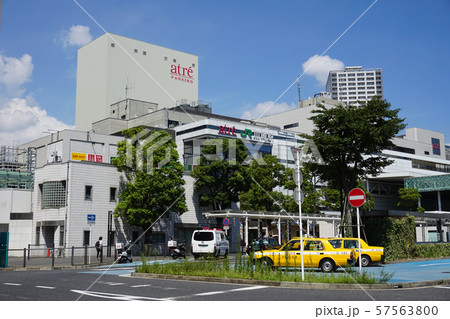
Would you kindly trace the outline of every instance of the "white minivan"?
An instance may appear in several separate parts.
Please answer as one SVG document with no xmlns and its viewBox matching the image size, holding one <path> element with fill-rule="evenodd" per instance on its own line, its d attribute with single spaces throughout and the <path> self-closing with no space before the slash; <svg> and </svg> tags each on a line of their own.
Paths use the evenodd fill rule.
<svg viewBox="0 0 450 319">
<path fill-rule="evenodd" d="M 204 229 L 200 230 L 196 230 L 193 232 L 191 244 L 192 249 L 192 253 L 195 259 L 199 258 L 200 256 L 211 255 L 215 257 L 227 256 L 229 252 L 229 242 L 226 238 L 226 235 L 224 231 L 216 229 Z"/>
</svg>

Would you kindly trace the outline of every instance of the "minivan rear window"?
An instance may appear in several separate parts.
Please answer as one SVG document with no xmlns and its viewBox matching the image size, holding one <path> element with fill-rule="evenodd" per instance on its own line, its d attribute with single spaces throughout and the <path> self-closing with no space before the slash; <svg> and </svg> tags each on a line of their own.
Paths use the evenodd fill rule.
<svg viewBox="0 0 450 319">
<path fill-rule="evenodd" d="M 214 238 L 214 236 L 212 232 L 196 232 L 194 235 L 194 240 L 199 241 L 212 241 Z"/>
</svg>

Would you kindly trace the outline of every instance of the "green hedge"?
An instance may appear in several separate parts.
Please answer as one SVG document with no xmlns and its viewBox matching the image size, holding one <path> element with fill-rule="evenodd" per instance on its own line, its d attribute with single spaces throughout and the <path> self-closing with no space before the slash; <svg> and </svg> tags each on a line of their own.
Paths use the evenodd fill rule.
<svg viewBox="0 0 450 319">
<path fill-rule="evenodd" d="M 450 256 L 450 243 L 424 244 L 415 244 L 415 218 L 412 216 L 404 217 L 365 217 L 363 221 L 369 245 L 378 246 L 383 246 L 385 249 L 386 261 L 417 258 L 426 258 L 445 257 Z"/>
<path fill-rule="evenodd" d="M 369 244 L 376 246 L 383 246 L 385 249 L 386 260 L 395 260 L 412 258 L 411 252 L 412 248 L 415 244 L 415 220 L 413 216 L 409 216 L 400 218 L 390 217 L 369 217 L 364 219 L 363 222 L 365 226 L 365 230 Z"/>
<path fill-rule="evenodd" d="M 426 258 L 445 257 L 450 256 L 450 243 L 436 243 L 430 244 L 432 243 L 428 244 L 418 244 L 413 246 L 412 253 L 412 258 Z"/>
</svg>

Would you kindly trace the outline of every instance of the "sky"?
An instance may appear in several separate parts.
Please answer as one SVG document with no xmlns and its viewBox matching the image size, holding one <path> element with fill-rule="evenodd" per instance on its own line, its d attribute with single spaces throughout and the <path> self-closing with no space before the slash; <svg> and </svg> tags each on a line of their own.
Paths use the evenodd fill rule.
<svg viewBox="0 0 450 319">
<path fill-rule="evenodd" d="M 214 113 L 236 117 L 253 118 L 296 108 L 298 101 L 296 78 L 300 76 L 301 98 L 306 99 L 325 89 L 325 82 L 329 70 L 352 66 L 383 69 L 384 98 L 395 108 L 401 108 L 400 115 L 410 127 L 419 127 L 444 133 L 450 144 L 449 106 L 450 72 L 450 0 L 417 1 L 413 0 L 308 0 L 260 1 L 246 0 L 213 1 L 209 0 L 169 1 L 135 0 L 131 1 L 103 0 L 2 0 L 0 26 L 0 145 L 18 145 L 44 135 L 51 131 L 74 127 L 75 111 L 77 49 L 106 32 L 113 33 L 197 55 L 199 59 L 199 99 L 211 102 Z"/>
</svg>

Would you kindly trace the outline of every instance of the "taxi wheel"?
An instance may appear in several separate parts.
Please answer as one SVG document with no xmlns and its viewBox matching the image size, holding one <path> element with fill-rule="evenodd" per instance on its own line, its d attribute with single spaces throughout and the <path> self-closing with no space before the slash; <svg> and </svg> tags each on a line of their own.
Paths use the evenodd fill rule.
<svg viewBox="0 0 450 319">
<path fill-rule="evenodd" d="M 262 266 L 266 266 L 272 268 L 272 269 L 274 268 L 274 264 L 273 261 L 269 258 L 266 257 L 261 259 L 261 264 Z"/>
<path fill-rule="evenodd" d="M 369 266 L 369 265 L 371 261 L 370 257 L 366 255 L 362 255 L 361 258 L 361 265 L 362 267 L 366 267 Z"/>
<path fill-rule="evenodd" d="M 326 260 L 321 261 L 320 266 L 323 272 L 331 272 L 335 269 L 335 265 L 333 261 L 330 259 L 324 259 Z"/>
</svg>

